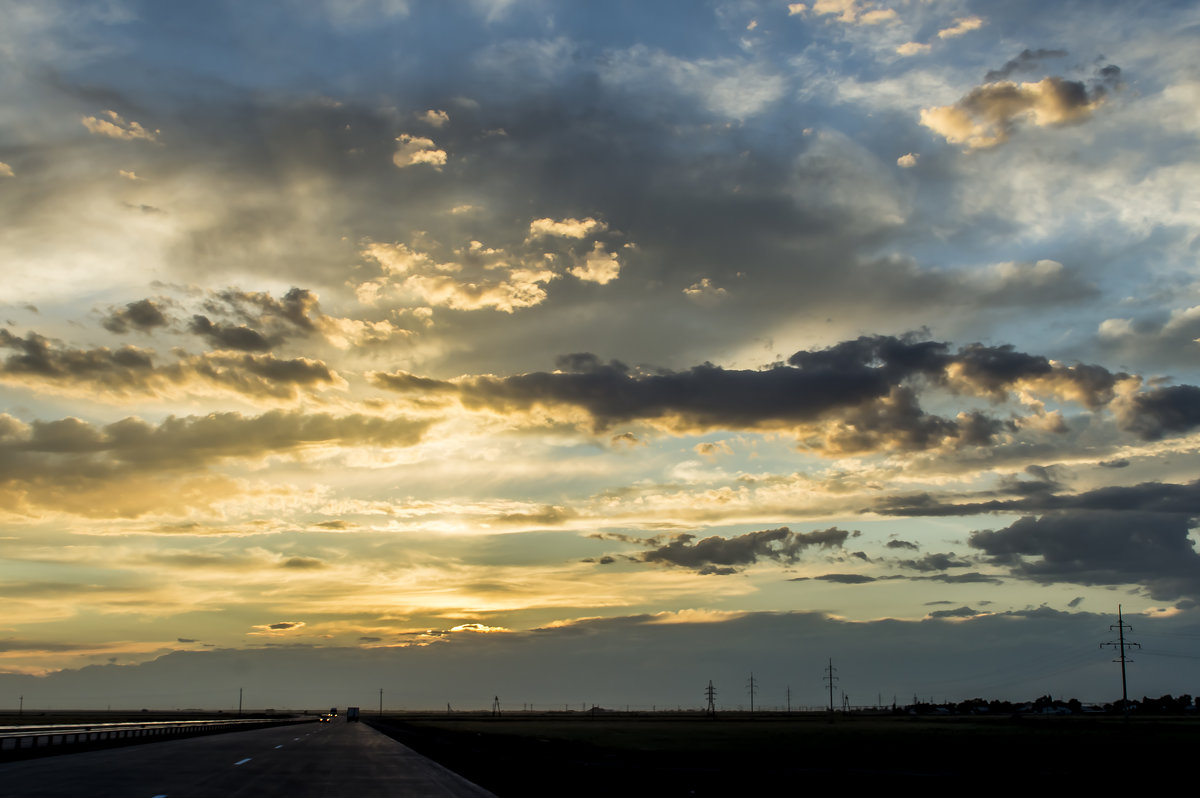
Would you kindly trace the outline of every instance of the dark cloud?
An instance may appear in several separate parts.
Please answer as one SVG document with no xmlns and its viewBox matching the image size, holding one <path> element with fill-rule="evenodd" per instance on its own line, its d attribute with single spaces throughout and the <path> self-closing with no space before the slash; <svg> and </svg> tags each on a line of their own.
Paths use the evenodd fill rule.
<svg viewBox="0 0 1200 798">
<path fill-rule="evenodd" d="M 17 354 L 10 355 L 4 362 L 0 374 L 16 376 L 33 376 L 51 380 L 66 379 L 93 379 L 103 384 L 113 375 L 133 375 L 148 372 L 153 368 L 150 353 L 146 350 L 128 346 L 115 350 L 104 347 L 87 350 L 56 348 L 50 340 L 33 332 L 22 338 L 0 328 L 0 347 L 16 350 Z"/>
<path fill-rule="evenodd" d="M 262 352 L 270 350 L 274 344 L 257 331 L 245 326 L 227 326 L 215 324 L 204 315 L 194 315 L 189 327 L 190 331 L 206 339 L 210 344 L 219 349 L 231 349 L 252 352 Z"/>
<path fill-rule="evenodd" d="M 1097 510 L 1179 514 L 1200 514 L 1200 481 L 1183 484 L 1149 482 L 1131 486 L 1111 486 L 1069 495 L 1064 495 L 1041 490 L 1029 491 L 1022 498 L 956 503 L 925 493 L 891 497 L 880 501 L 869 511 L 887 515 L 910 516 L 949 516 L 1004 512 L 1017 513 L 1034 513 L 1069 510 Z"/>
<path fill-rule="evenodd" d="M 888 541 L 885 547 L 892 549 L 898 549 L 919 550 L 919 546 L 912 542 L 898 539 Z"/>
<path fill-rule="evenodd" d="M 971 563 L 956 557 L 953 553 L 930 553 L 918 560 L 902 560 L 897 563 L 901 567 L 922 572 L 935 571 L 943 571 L 953 568 L 959 568 L 970 567 Z"/>
<path fill-rule="evenodd" d="M 1183 433 L 1200 426 L 1200 386 L 1182 385 L 1155 389 L 1129 397 L 1130 404 L 1122 414 L 1125 427 L 1133 431 L 1146 440 L 1157 440 L 1170 433 Z"/>
<path fill-rule="evenodd" d="M 842 584 L 863 584 L 877 581 L 875 577 L 868 576 L 863 574 L 841 573 L 831 573 L 813 577 L 814 579 Z"/>
<path fill-rule="evenodd" d="M 689 534 L 680 535 L 670 542 L 655 549 L 641 553 L 640 558 L 643 562 L 658 563 L 697 569 L 699 573 L 725 575 L 737 573 L 737 566 L 753 565 L 761 558 L 788 564 L 796 562 L 806 548 L 812 547 L 831 548 L 841 547 L 847 538 L 855 534 L 835 527 L 806 533 L 796 533 L 785 527 L 748 533 L 732 538 L 713 536 L 694 542 L 696 536 Z"/>
<path fill-rule="evenodd" d="M 1025 49 L 1016 57 L 1006 62 L 1004 66 L 997 70 L 990 70 L 985 76 L 985 82 L 991 83 L 1009 78 L 1013 74 L 1019 72 L 1030 72 L 1036 70 L 1044 60 L 1064 57 L 1068 55 L 1066 50 L 1039 49 L 1035 50 Z"/>
<path fill-rule="evenodd" d="M 230 458 L 258 459 L 270 454 L 295 454 L 310 446 L 360 446 L 409 447 L 421 441 L 429 421 L 359 415 L 342 416 L 276 411 L 253 417 L 231 412 L 188 417 L 169 417 L 156 425 L 133 416 L 101 427 L 73 418 L 24 424 L 0 413 L 0 499 L 12 509 L 46 507 L 91 517 L 135 517 L 156 508 L 173 507 L 178 511 L 192 503 L 204 504 L 234 487 L 206 473 L 206 467 Z M 189 490 L 179 490 L 180 484 L 190 485 Z"/>
<path fill-rule="evenodd" d="M 1022 518 L 1005 529 L 972 532 L 967 543 L 989 557 L 993 563 L 1006 567 L 1015 575 L 1041 582 L 1065 582 L 1089 585 L 1141 584 L 1156 601 L 1200 596 L 1200 557 L 1189 538 L 1190 516 L 1182 513 L 1133 511 L 1125 512 L 1080 511 Z"/>
<path fill-rule="evenodd" d="M 560 506 L 553 506 L 547 505 L 533 512 L 523 512 L 499 514 L 490 517 L 488 522 L 504 525 L 539 526 L 559 526 L 577 516 L 576 511 Z"/>
<path fill-rule="evenodd" d="M 175 362 L 157 366 L 149 350 L 128 346 L 115 350 L 104 347 L 84 350 L 57 345 L 34 332 L 22 338 L 0 329 L 0 347 L 17 350 L 0 364 L 0 379 L 56 385 L 75 390 L 98 390 L 120 395 L 140 394 L 157 395 L 217 389 L 260 398 L 295 398 L 301 390 L 316 389 L 345 384 L 343 380 L 323 362 L 306 358 L 280 359 L 271 354 L 211 352 L 196 356 L 180 355 Z"/>
<path fill-rule="evenodd" d="M 320 560 L 316 558 L 299 556 L 293 556 L 280 563 L 280 567 L 291 569 L 299 569 L 303 570 L 318 569 L 324 568 L 325 564 Z"/>
<path fill-rule="evenodd" d="M 102 322 L 102 326 L 114 333 L 124 333 L 132 329 L 146 332 L 168 324 L 168 319 L 160 306 L 150 299 L 145 299 L 127 304 L 124 308 L 113 310 Z"/>
<path fill-rule="evenodd" d="M 297 331 L 312 332 L 317 328 L 309 313 L 319 313 L 319 299 L 313 291 L 293 286 L 280 300 L 265 292 L 250 292 L 228 289 L 216 293 L 209 306 L 214 309 L 229 308 L 247 322 L 256 325 L 280 325 L 293 328 Z"/>
<path fill-rule="evenodd" d="M 267 625 L 266 628 L 277 631 L 282 630 L 287 630 L 300 627 L 306 625 L 302 622 L 278 622 Z"/>
<path fill-rule="evenodd" d="M 929 576 L 915 577 L 908 577 L 914 580 L 924 580 L 937 581 L 952 584 L 1000 584 L 1003 580 L 997 576 L 975 572 L 970 572 L 963 574 L 937 574 Z"/>
<path fill-rule="evenodd" d="M 967 345 L 953 353 L 948 344 L 911 336 L 865 336 L 824 349 L 795 352 L 786 363 L 758 371 L 724 369 L 707 363 L 684 371 L 638 369 L 582 352 L 559 358 L 559 371 L 440 380 L 399 372 L 370 374 L 375 385 L 413 396 L 454 397 L 468 409 L 506 412 L 565 406 L 586 410 L 596 431 L 635 421 L 651 421 L 679 430 L 794 428 L 806 446 L 838 453 L 892 449 L 925 450 L 951 441 L 960 446 L 988 446 L 1002 434 L 1017 434 L 1020 425 L 971 410 L 951 419 L 924 412 L 918 397 L 933 387 L 1002 401 L 1018 389 L 1077 403 L 1095 411 L 1113 402 L 1116 385 L 1130 375 L 1087 364 L 1067 365 L 1005 346 Z"/>
<path fill-rule="evenodd" d="M 184 638 L 177 638 L 177 642 L 182 643 L 196 643 L 197 641 L 196 639 Z"/>
<path fill-rule="evenodd" d="M 966 606 L 962 606 L 955 609 L 933 611 L 928 614 L 932 618 L 966 618 L 973 617 L 980 614 L 979 612 Z"/>
<path fill-rule="evenodd" d="M 1032 464 L 1025 467 L 1024 472 L 1033 479 L 1021 479 L 1014 477 L 1006 476 L 1001 479 L 1001 491 L 1008 493 L 1015 493 L 1021 495 L 1047 494 L 1057 492 L 1063 488 L 1064 469 L 1058 466 L 1041 466 Z"/>
</svg>

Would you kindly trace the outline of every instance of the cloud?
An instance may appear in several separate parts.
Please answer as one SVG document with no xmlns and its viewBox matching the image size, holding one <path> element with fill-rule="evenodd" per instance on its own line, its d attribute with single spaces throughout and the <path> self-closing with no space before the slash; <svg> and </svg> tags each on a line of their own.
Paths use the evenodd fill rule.
<svg viewBox="0 0 1200 798">
<path fill-rule="evenodd" d="M 167 397 L 190 393 L 227 392 L 261 400 L 295 398 L 301 390 L 316 390 L 345 387 L 346 382 L 323 362 L 306 358 L 281 359 L 269 354 L 213 352 L 195 356 L 180 355 L 176 361 L 159 366 L 154 363 L 154 352 L 130 346 L 113 349 L 102 347 L 84 350 L 57 346 L 48 339 L 33 332 L 21 338 L 0 328 L 0 347 L 17 350 L 0 364 L 0 380 L 60 390 L 65 393 L 107 394 L 113 397 L 140 395 Z"/>
<path fill-rule="evenodd" d="M 694 542 L 697 536 L 687 533 L 679 535 L 671 542 L 640 554 L 642 562 L 657 563 L 696 569 L 701 575 L 729 575 L 737 572 L 737 567 L 755 564 L 761 558 L 788 564 L 798 561 L 804 550 L 810 547 L 832 548 L 841 547 L 847 538 L 857 534 L 833 527 L 808 533 L 796 533 L 785 527 L 748 533 L 732 538 L 713 536 Z"/>
<path fill-rule="evenodd" d="M 607 227 L 604 223 L 591 217 L 582 219 L 568 218 L 558 221 L 548 218 L 536 219 L 530 222 L 528 240 L 551 236 L 579 239 L 587 237 L 595 233 L 604 231 Z"/>
<path fill-rule="evenodd" d="M 137 468 L 160 468 L 200 466 L 208 462 L 230 458 L 258 458 L 273 452 L 286 452 L 316 446 L 358 446 L 409 447 L 419 442 L 431 422 L 404 418 L 375 417 L 358 414 L 339 416 L 323 413 L 273 411 L 255 417 L 233 412 L 211 413 L 205 416 L 170 417 L 155 425 L 133 416 L 101 427 L 72 417 L 50 422 L 35 421 L 27 425 L 3 414 L 4 425 L 0 427 L 0 445 L 10 465 L 25 456 L 101 457 L 111 462 Z M 6 473 L 19 474 L 17 469 Z"/>
<path fill-rule="evenodd" d="M 919 156 L 914 153 L 908 153 L 897 158 L 897 165 L 903 168 L 911 168 L 916 166 L 918 161 Z"/>
<path fill-rule="evenodd" d="M 1033 71 L 1045 60 L 1064 57 L 1068 55 L 1067 51 L 1061 50 L 1040 49 L 1036 50 L 1025 49 L 1017 57 L 1006 62 L 1004 66 L 997 70 L 990 70 L 985 76 L 985 82 L 990 83 L 1006 80 L 1015 73 Z"/>
<path fill-rule="evenodd" d="M 1131 511 L 1127 512 L 1074 512 L 1022 518 L 1005 529 L 972 532 L 967 543 L 986 555 L 996 564 L 1005 566 L 1016 576 L 1043 582 L 1067 582 L 1089 585 L 1141 584 L 1155 601 L 1200 596 L 1200 556 L 1189 537 L 1191 517 L 1183 513 Z"/>
<path fill-rule="evenodd" d="M 293 556 L 281 562 L 279 566 L 286 569 L 307 570 L 312 570 L 326 568 L 325 563 L 318 559 L 309 557 Z"/>
<path fill-rule="evenodd" d="M 970 16 L 955 19 L 953 25 L 938 31 L 938 37 L 944 39 L 957 37 L 969 32 L 980 29 L 984 24 L 984 19 L 978 16 Z"/>
<path fill-rule="evenodd" d="M 932 49 L 931 45 L 927 44 L 909 41 L 896 47 L 896 53 L 902 56 L 908 57 L 927 53 Z"/>
<path fill-rule="evenodd" d="M 855 25 L 873 25 L 898 19 L 898 13 L 892 8 L 881 8 L 871 0 L 814 0 L 813 4 L 793 3 L 788 5 L 789 16 L 803 14 L 809 11 L 818 16 L 835 16 L 838 22 Z"/>
<path fill-rule="evenodd" d="M 403 168 L 421 164 L 428 164 L 439 170 L 447 162 L 447 154 L 443 149 L 438 149 L 434 142 L 428 138 L 406 134 L 402 134 L 395 139 L 398 145 L 392 159 L 395 166 Z"/>
<path fill-rule="evenodd" d="M 101 322 L 103 327 L 114 333 L 124 333 L 132 329 L 147 333 L 157 327 L 167 326 L 168 320 L 160 305 L 149 298 L 129 303 L 123 309 L 115 309 Z"/>
<path fill-rule="evenodd" d="M 961 568 L 970 567 L 971 563 L 958 558 L 952 553 L 930 553 L 918 560 L 901 560 L 896 563 L 901 567 L 922 572 L 935 571 L 943 571 L 953 568 Z"/>
<path fill-rule="evenodd" d="M 14 171 L 10 165 L 4 162 L 0 162 L 0 177 L 14 177 Z"/>
<path fill-rule="evenodd" d="M 890 549 L 894 549 L 919 550 L 919 546 L 912 542 L 898 539 L 894 539 L 887 542 L 886 547 Z"/>
<path fill-rule="evenodd" d="M 981 149 L 993 147 L 1007 140 L 1020 123 L 1027 122 L 1038 127 L 1059 126 L 1086 120 L 1106 100 L 1107 92 L 1103 85 L 1097 84 L 1090 89 L 1083 83 L 1056 77 L 1047 77 L 1036 83 L 995 82 L 979 86 L 953 105 L 922 109 L 919 122 L 951 143 L 963 144 L 969 149 Z"/>
<path fill-rule="evenodd" d="M 763 63 L 737 58 L 685 59 L 639 44 L 624 51 L 609 54 L 600 73 L 602 81 L 613 88 L 635 96 L 643 103 L 661 106 L 666 93 L 686 118 L 694 115 L 698 106 L 711 113 L 732 119 L 742 120 L 762 114 L 786 95 L 787 83 L 782 75 L 765 67 Z"/>
<path fill-rule="evenodd" d="M 948 344 L 912 337 L 866 336 L 824 349 L 796 352 L 783 364 L 759 371 L 725 369 L 708 364 L 685 371 L 637 370 L 615 361 L 606 364 L 592 354 L 574 354 L 560 361 L 559 371 L 522 374 L 506 377 L 482 376 L 437 381 L 402 372 L 370 374 L 370 379 L 379 386 L 417 396 L 424 394 L 457 399 L 466 409 L 499 411 L 573 409 L 584 410 L 597 431 L 640 420 L 674 432 L 696 432 L 719 429 L 793 430 L 805 446 L 828 453 L 923 450 L 945 445 L 988 446 L 1001 435 L 1020 431 L 1020 423 L 995 419 L 975 408 L 951 418 L 926 413 L 919 403 L 922 393 L 935 389 L 1002 402 L 1018 398 L 1024 405 L 1037 398 L 1078 403 L 1091 410 L 1102 410 L 1128 395 L 1139 379 L 1090 364 L 1070 365 L 1017 351 L 1014 347 L 970 344 L 952 353 Z M 1128 399 L 1119 417 L 1126 430 L 1137 427 L 1138 409 Z M 1144 415 L 1151 417 L 1155 394 L 1149 393 Z M 1061 423 L 1046 428 L 1061 431 Z M 562 418 L 579 418 L 569 411 Z"/>
<path fill-rule="evenodd" d="M 1180 385 L 1160 388 L 1123 397 L 1117 405 L 1118 416 L 1126 428 L 1132 430 L 1145 440 L 1158 440 L 1169 434 L 1189 432 L 1200 425 L 1200 386 Z"/>
<path fill-rule="evenodd" d="M 26 423 L 0 413 L 0 505 L 10 512 L 26 513 L 55 512 L 94 518 L 137 517 L 150 512 L 186 513 L 190 508 L 206 506 L 244 490 L 229 478 L 210 472 L 208 467 L 234 460 L 258 462 L 269 456 L 303 458 L 308 451 L 351 450 L 361 448 L 404 448 L 419 444 L 430 424 L 428 420 L 275 411 L 254 417 L 231 412 L 185 417 L 171 416 L 156 424 L 132 416 L 103 426 L 72 418 Z"/>
<path fill-rule="evenodd" d="M 93 116 L 82 117 L 81 122 L 90 133 L 123 140 L 143 140 L 154 143 L 158 141 L 159 130 L 151 131 L 146 129 L 138 122 L 125 120 L 117 112 L 110 110 L 105 110 L 102 115 L 108 118 Z"/>
<path fill-rule="evenodd" d="M 827 581 L 840 584 L 865 584 L 877 581 L 877 578 L 862 574 L 840 573 L 831 573 L 817 576 L 812 578 L 818 580 Z"/>
<path fill-rule="evenodd" d="M 384 276 L 360 284 L 357 289 L 360 301 L 371 303 L 394 297 L 410 303 L 461 310 L 490 309 L 507 313 L 542 303 L 547 297 L 544 285 L 560 276 L 541 260 L 484 247 L 478 241 L 455 251 L 456 260 L 441 261 L 399 242 L 391 244 L 371 243 L 360 252 L 363 257 L 375 261 L 384 271 Z"/>
<path fill-rule="evenodd" d="M 954 609 L 933 611 L 928 614 L 930 618 L 938 619 L 945 618 L 973 618 L 983 613 L 966 606 L 962 606 Z"/>
<path fill-rule="evenodd" d="M 213 323 L 204 315 L 194 315 L 189 327 L 190 331 L 205 338 L 210 344 L 219 349 L 229 349 L 253 352 L 266 351 L 272 349 L 272 343 L 265 337 L 256 331 L 245 326 L 231 327 Z"/>
<path fill-rule="evenodd" d="M 694 302 L 706 306 L 713 306 L 729 295 L 725 288 L 714 285 L 709 278 L 703 278 L 698 282 L 693 284 L 687 288 L 683 289 L 683 293 Z"/>
<path fill-rule="evenodd" d="M 945 501 L 927 493 L 894 496 L 876 503 L 870 511 L 886 515 L 909 516 L 963 516 L 987 513 L 1035 513 L 1092 510 L 1200 515 L 1200 482 L 1181 484 L 1173 483 L 1147 482 L 1131 486 L 1108 486 L 1073 494 L 1061 494 L 1048 490 L 1029 491 L 1021 498 L 966 502 Z"/>
<path fill-rule="evenodd" d="M 256 625 L 251 627 L 260 631 L 250 634 L 259 634 L 264 633 L 268 634 L 285 632 L 303 628 L 307 623 L 299 621 L 283 621 L 274 623 L 261 625 Z"/>
<path fill-rule="evenodd" d="M 449 116 L 447 112 L 443 110 L 430 109 L 419 115 L 420 120 L 436 128 L 444 127 L 449 121 Z"/>
<path fill-rule="evenodd" d="M 593 282 L 601 285 L 605 285 L 617 279 L 620 272 L 620 264 L 617 254 L 607 252 L 602 242 L 595 242 L 591 251 L 584 257 L 582 262 L 569 269 L 569 273 L 586 282 Z"/>
</svg>

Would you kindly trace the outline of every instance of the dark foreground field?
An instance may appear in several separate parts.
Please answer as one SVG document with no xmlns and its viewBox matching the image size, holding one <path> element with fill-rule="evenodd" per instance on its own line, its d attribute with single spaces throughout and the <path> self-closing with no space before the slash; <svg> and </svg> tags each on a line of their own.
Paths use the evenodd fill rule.
<svg viewBox="0 0 1200 798">
<path fill-rule="evenodd" d="M 901 717 L 839 717 L 832 721 L 820 715 L 795 715 L 770 718 L 683 719 L 665 716 L 612 719 L 562 716 L 468 717 L 386 716 L 369 722 L 398 740 L 504 798 L 547 796 L 700 796 L 761 795 L 813 786 L 920 784 L 966 787 L 1021 788 L 1047 784 L 1084 786 L 1153 785 L 1168 774 L 1190 774 L 1200 737 L 1200 721 L 1189 719 L 1124 720 L 1106 717 L 921 718 Z"/>
</svg>

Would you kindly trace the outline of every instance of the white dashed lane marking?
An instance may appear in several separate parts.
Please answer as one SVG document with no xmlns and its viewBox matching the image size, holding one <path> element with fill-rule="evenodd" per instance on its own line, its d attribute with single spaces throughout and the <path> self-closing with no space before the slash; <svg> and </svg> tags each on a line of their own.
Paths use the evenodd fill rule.
<svg viewBox="0 0 1200 798">
<path fill-rule="evenodd" d="M 235 763 L 234 762 L 235 766 L 239 766 L 247 762 L 251 761 L 252 758 L 245 758 L 241 760 Z"/>
<path fill-rule="evenodd" d="M 284 746 L 282 744 L 280 745 L 275 746 L 275 749 L 280 749 Z"/>
</svg>

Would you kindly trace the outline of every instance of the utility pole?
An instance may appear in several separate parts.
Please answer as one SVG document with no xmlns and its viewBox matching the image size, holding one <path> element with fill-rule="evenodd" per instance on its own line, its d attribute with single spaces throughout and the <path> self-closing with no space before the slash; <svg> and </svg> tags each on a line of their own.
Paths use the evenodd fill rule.
<svg viewBox="0 0 1200 798">
<path fill-rule="evenodd" d="M 19 709 L 18 722 L 20 725 L 23 721 L 23 700 L 24 698 L 22 694 L 19 698 Z"/>
<path fill-rule="evenodd" d="M 1118 640 L 1101 644 L 1101 648 L 1108 646 L 1113 647 L 1118 653 L 1118 657 L 1112 661 L 1121 663 L 1122 701 L 1122 712 L 1127 715 L 1128 707 L 1126 676 L 1126 663 L 1134 661 L 1126 656 L 1126 649 L 1134 647 L 1140 648 L 1140 643 L 1127 642 L 1124 637 L 1124 632 L 1127 628 L 1132 632 L 1132 626 L 1123 623 L 1122 608 L 1119 604 L 1118 609 L 1118 624 L 1110 626 L 1110 630 L 1114 629 L 1118 630 Z"/>
<path fill-rule="evenodd" d="M 239 687 L 239 695 L 238 714 L 239 718 L 242 714 L 243 700 L 243 688 Z"/>
<path fill-rule="evenodd" d="M 716 691 L 711 680 L 710 680 L 706 689 L 705 688 L 705 693 L 707 700 L 707 705 L 706 712 L 707 716 L 714 719 L 716 718 L 715 699 Z"/>
<path fill-rule="evenodd" d="M 750 697 L 750 712 L 753 714 L 755 710 L 755 697 L 757 685 L 757 681 L 752 672 L 751 672 L 747 683 L 747 687 Z"/>
<path fill-rule="evenodd" d="M 500 705 L 500 701 L 497 695 L 494 698 L 492 709 L 492 716 L 500 716 L 501 712 Z"/>
<path fill-rule="evenodd" d="M 834 711 L 833 694 L 835 682 L 840 679 L 836 675 L 836 670 L 832 665 L 832 661 L 830 657 L 828 667 L 824 670 L 825 675 L 822 679 L 827 683 L 829 694 L 829 710 L 832 715 Z"/>
<path fill-rule="evenodd" d="M 790 685 L 788 685 L 786 689 L 787 701 L 787 711 L 790 715 L 791 709 L 791 694 Z"/>
<path fill-rule="evenodd" d="M 379 693 L 379 716 L 382 717 L 383 711 L 383 688 L 380 688 Z"/>
</svg>

